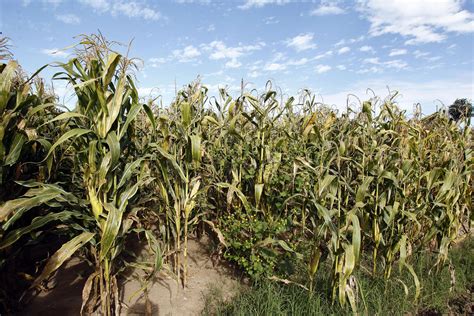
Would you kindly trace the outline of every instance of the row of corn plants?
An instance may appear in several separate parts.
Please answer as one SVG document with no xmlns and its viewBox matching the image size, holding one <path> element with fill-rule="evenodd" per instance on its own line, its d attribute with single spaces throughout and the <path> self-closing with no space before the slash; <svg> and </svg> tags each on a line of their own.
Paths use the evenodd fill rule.
<svg viewBox="0 0 474 316">
<path fill-rule="evenodd" d="M 217 243 L 223 258 L 254 279 L 269 278 L 278 282 L 295 283 L 311 292 L 326 291 L 313 282 L 324 264 L 330 274 L 332 300 L 355 311 L 363 295 L 354 274 L 359 269 L 370 270 L 374 277 L 392 278 L 392 268 L 407 269 L 413 277 L 413 284 L 399 283 L 416 300 L 422 290 L 411 262 L 414 252 L 431 251 L 439 255 L 434 271 L 450 264 L 448 254 L 460 231 L 469 230 L 472 221 L 474 153 L 472 129 L 467 117 L 461 125 L 440 111 L 426 119 L 417 115 L 410 117 L 398 107 L 395 93 L 384 99 L 372 98 L 341 113 L 317 101 L 311 91 L 303 90 L 298 97 L 283 97 L 268 83 L 263 94 L 243 89 L 235 99 L 224 89 L 210 99 L 206 86 L 199 81 L 191 83 L 178 92 L 171 105 L 164 106 L 157 100 L 141 101 L 135 83 L 135 60 L 114 50 L 114 44 L 99 35 L 82 35 L 71 60 L 51 66 L 59 69 L 52 79 L 66 81 L 77 100 L 73 110 L 59 106 L 54 94 L 47 92 L 37 73 L 29 78 L 23 74 L 15 61 L 9 60 L 0 66 L 0 278 L 0 308 L 10 312 L 15 301 L 43 288 L 58 269 L 73 256 L 85 258 L 92 270 L 86 277 L 81 313 L 120 314 L 120 285 L 127 269 L 140 269 L 145 291 L 160 270 L 176 278 L 178 286 L 187 286 L 188 240 L 205 231 Z M 39 258 L 29 259 L 36 268 L 22 269 L 13 263 L 25 260 L 24 251 L 48 245 Z M 134 240 L 148 249 L 145 260 L 129 246 Z M 11 293 L 15 280 L 14 276 L 23 275 L 26 286 Z"/>
<path fill-rule="evenodd" d="M 44 133 L 42 143 L 45 151 L 43 159 L 49 172 L 46 181 L 29 180 L 18 183 L 29 190 L 19 198 L 6 201 L 0 208 L 2 227 L 2 238 L 0 249 L 8 251 L 12 244 L 29 234 L 60 228 L 63 235 L 69 236 L 56 252 L 49 258 L 31 284 L 30 288 L 37 288 L 68 259 L 80 249 L 93 268 L 93 273 L 88 277 L 84 287 L 82 312 L 90 313 L 98 308 L 103 315 L 119 314 L 119 290 L 116 275 L 123 264 L 119 263 L 126 238 L 133 233 L 139 234 L 143 231 L 137 213 L 141 211 L 135 197 L 139 188 L 151 180 L 145 168 L 146 155 L 134 146 L 134 121 L 140 111 L 147 106 L 138 102 L 138 93 L 133 81 L 131 70 L 133 61 L 111 50 L 108 42 L 100 36 L 83 36 L 75 58 L 66 63 L 56 65 L 61 70 L 53 77 L 57 80 L 65 80 L 72 87 L 77 98 L 76 107 L 71 111 L 65 111 L 49 119 L 45 124 L 56 124 L 59 128 L 54 138 L 49 140 Z M 32 211 L 36 215 L 29 224 L 23 225 Z M 54 168 L 58 171 L 60 181 L 54 181 L 57 177 L 51 174 Z M 151 243 L 153 252 L 160 253 L 155 244 Z M 17 95 L 17 103 L 21 105 L 21 100 Z M 2 75 L 9 76 L 7 69 Z M 12 146 L 11 152 L 20 144 Z M 9 162 L 7 155 L 5 166 Z M 40 108 L 50 104 L 45 103 Z"/>
</svg>

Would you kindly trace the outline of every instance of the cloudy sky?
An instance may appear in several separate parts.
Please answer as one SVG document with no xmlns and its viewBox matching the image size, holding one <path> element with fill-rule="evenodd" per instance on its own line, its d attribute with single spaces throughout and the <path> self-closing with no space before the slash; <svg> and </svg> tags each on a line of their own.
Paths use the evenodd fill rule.
<svg viewBox="0 0 474 316">
<path fill-rule="evenodd" d="M 410 112 L 415 102 L 421 102 L 425 114 L 434 111 L 442 102 L 448 105 L 458 97 L 474 98 L 474 0 L 362 0 L 354 1 L 222 0 L 214 1 L 172 0 L 162 1 L 140 0 L 0 0 L 0 32 L 12 39 L 12 52 L 27 71 L 31 72 L 47 63 L 68 60 L 68 51 L 62 49 L 76 42 L 74 36 L 84 33 L 89 34 L 99 30 L 109 39 L 125 43 L 134 38 L 131 54 L 144 60 L 138 76 L 140 91 L 143 96 L 162 95 L 164 102 L 169 102 L 174 94 L 176 81 L 178 88 L 199 76 L 214 94 L 218 87 L 227 86 L 231 92 L 238 93 L 242 78 L 250 87 L 262 90 L 269 79 L 286 94 L 294 95 L 304 87 L 316 92 L 324 102 L 344 107 L 348 93 L 354 93 L 363 99 L 367 98 L 366 89 L 371 87 L 378 95 L 385 96 L 389 88 L 400 92 L 399 104 Z M 42 74 L 48 79 L 58 69 L 49 68 Z M 56 81 L 56 90 L 63 95 L 68 91 Z"/>
</svg>

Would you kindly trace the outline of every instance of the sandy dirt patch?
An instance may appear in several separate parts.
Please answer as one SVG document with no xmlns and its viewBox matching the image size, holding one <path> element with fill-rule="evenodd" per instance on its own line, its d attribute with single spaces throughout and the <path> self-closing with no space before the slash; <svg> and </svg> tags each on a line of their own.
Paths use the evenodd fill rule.
<svg viewBox="0 0 474 316">
<path fill-rule="evenodd" d="M 161 272 L 156 282 L 149 286 L 147 302 L 143 294 L 134 295 L 142 286 L 138 279 L 131 278 L 122 282 L 122 304 L 121 315 L 157 315 L 161 316 L 172 315 L 199 315 L 205 306 L 204 297 L 210 288 L 217 288 L 227 298 L 237 292 L 241 283 L 231 269 L 222 264 L 215 264 L 211 261 L 206 238 L 199 241 L 189 239 L 188 248 L 188 283 L 186 287 L 179 286 L 174 278 Z M 82 299 L 82 289 L 86 278 L 90 271 L 85 263 L 74 257 L 60 270 L 50 283 L 51 290 L 40 293 L 32 299 L 20 315 L 79 315 Z"/>
</svg>

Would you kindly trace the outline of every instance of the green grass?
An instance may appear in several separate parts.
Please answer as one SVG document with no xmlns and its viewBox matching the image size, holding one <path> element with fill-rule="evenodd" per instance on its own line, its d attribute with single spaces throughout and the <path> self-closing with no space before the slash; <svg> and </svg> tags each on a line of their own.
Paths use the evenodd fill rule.
<svg viewBox="0 0 474 316">
<path fill-rule="evenodd" d="M 474 239 L 472 237 L 453 249 L 449 256 L 454 267 L 455 283 L 451 292 L 451 273 L 448 265 L 443 266 L 440 271 L 430 271 L 435 259 L 434 255 L 425 253 L 414 258 L 413 265 L 419 277 L 422 288 L 420 298 L 415 303 L 414 298 L 414 286 L 412 276 L 404 269 L 401 274 L 395 269 L 393 277 L 386 282 L 380 277 L 373 278 L 369 273 L 360 272 L 356 275 L 360 288 L 358 304 L 359 313 L 373 315 L 397 315 L 416 314 L 420 315 L 467 314 L 474 312 L 473 296 L 474 280 Z M 202 315 L 305 315 L 352 314 L 349 305 L 344 309 L 337 304 L 332 304 L 329 293 L 330 287 L 330 282 L 328 278 L 320 278 L 316 280 L 315 292 L 312 296 L 308 291 L 294 285 L 289 286 L 267 281 L 259 282 L 248 288 L 242 288 L 239 294 L 230 301 L 224 301 L 219 290 L 212 288 L 205 297 L 206 305 Z M 408 287 L 409 295 L 405 294 L 402 282 Z"/>
</svg>

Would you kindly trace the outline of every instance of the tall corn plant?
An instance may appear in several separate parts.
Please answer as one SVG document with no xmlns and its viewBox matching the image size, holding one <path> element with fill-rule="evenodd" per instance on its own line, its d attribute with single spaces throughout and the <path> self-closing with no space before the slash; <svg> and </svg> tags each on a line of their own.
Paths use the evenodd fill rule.
<svg viewBox="0 0 474 316">
<path fill-rule="evenodd" d="M 27 190 L 19 185 L 20 181 L 45 179 L 46 173 L 46 165 L 39 163 L 45 156 L 47 151 L 51 145 L 47 139 L 54 135 L 55 128 L 48 124 L 44 124 L 56 114 L 53 105 L 54 97 L 46 91 L 43 81 L 37 78 L 38 71 L 28 79 L 16 61 L 9 59 L 13 57 L 5 47 L 7 39 L 0 39 L 0 59 L 7 58 L 6 63 L 0 63 L 0 206 L 4 202 L 16 198 Z M 9 247 L 13 242 L 21 237 L 11 233 L 12 227 L 19 216 L 10 218 L 8 209 L 0 207 L 0 284 L 0 301 L 4 304 L 3 308 L 6 310 L 17 305 L 15 296 L 10 291 L 22 291 L 22 285 L 16 278 L 12 277 L 12 272 L 17 271 L 11 263 L 18 260 L 18 255 L 22 250 L 21 246 Z M 32 219 L 38 212 L 28 214 L 28 221 Z"/>
<path fill-rule="evenodd" d="M 338 119 L 328 117 L 319 121 L 310 117 L 321 117 L 320 113 L 309 115 L 302 132 L 309 142 L 307 155 L 298 160 L 303 169 L 302 176 L 309 180 L 308 204 L 314 209 L 311 218 L 316 244 L 309 260 L 310 280 L 317 271 L 322 253 L 328 252 L 332 264 L 333 296 L 344 306 L 347 297 L 355 310 L 358 288 L 353 273 L 360 264 L 361 253 L 372 251 L 372 271 L 377 275 L 377 267 L 382 267 L 384 277 L 389 279 L 393 263 L 398 262 L 400 269 L 407 268 L 413 276 L 415 285 L 415 298 L 419 296 L 420 290 L 418 278 L 409 262 L 411 254 L 430 245 L 439 251 L 440 264 L 446 259 L 450 244 L 456 237 L 461 224 L 469 215 L 470 197 L 462 200 L 463 194 L 469 194 L 472 170 L 471 152 L 472 144 L 468 146 L 469 136 L 440 115 L 433 121 L 440 125 L 428 129 L 420 122 L 415 120 L 409 121 L 394 103 L 392 96 L 381 104 L 380 114 L 376 118 L 373 113 L 374 103 L 369 101 L 362 104 L 362 109 L 352 120 L 345 115 Z M 450 148 L 442 152 L 439 148 Z M 308 131 L 309 121 L 312 125 Z"/>
<path fill-rule="evenodd" d="M 47 157 L 54 157 L 57 165 L 72 160 L 74 173 L 65 187 L 79 197 L 65 191 L 59 185 L 29 184 L 32 188 L 21 199 L 7 202 L 1 209 L 16 217 L 27 209 L 43 203 L 69 203 L 79 219 L 73 227 L 81 232 L 66 243 L 52 256 L 32 286 L 38 285 L 53 272 L 79 248 L 88 245 L 88 253 L 95 265 L 95 272 L 87 279 L 83 294 L 83 311 L 90 312 L 94 310 L 99 300 L 101 313 L 105 315 L 119 314 L 119 290 L 116 277 L 120 267 L 120 256 L 125 238 L 132 232 L 134 219 L 137 209 L 133 209 L 134 197 L 142 184 L 150 180 L 140 169 L 146 157 L 138 156 L 133 143 L 133 124 L 136 117 L 145 105 L 139 103 L 138 94 L 129 71 L 131 61 L 97 42 L 98 37 L 84 36 L 81 42 L 84 48 L 81 54 L 67 63 L 58 65 L 65 70 L 54 75 L 56 79 L 65 80 L 73 87 L 78 100 L 74 110 L 60 114 L 50 122 L 62 122 L 63 133 L 48 151 Z"/>
<path fill-rule="evenodd" d="M 40 133 L 47 133 L 48 126 L 40 127 L 55 113 L 52 109 L 54 98 L 44 92 L 44 86 L 41 80 L 33 81 L 37 73 L 28 79 L 22 79 L 21 69 L 16 61 L 11 60 L 6 64 L 0 64 L 0 189 L 0 202 L 10 198 L 15 189 L 15 180 L 25 180 L 33 177 L 33 173 L 40 177 L 33 163 L 42 160 L 44 153 L 51 145 L 45 138 L 41 137 Z M 34 87 L 36 93 L 32 93 Z M 44 171 L 41 177 L 45 176 Z"/>
<path fill-rule="evenodd" d="M 157 113 L 155 138 L 149 147 L 157 165 L 152 169 L 152 173 L 159 181 L 156 192 L 159 198 L 160 212 L 164 217 L 164 231 L 163 238 L 168 242 L 169 250 L 172 254 L 174 271 L 177 278 L 185 286 L 187 285 L 188 237 L 199 218 L 200 214 L 197 204 L 198 195 L 201 191 L 201 162 L 203 149 L 201 123 L 204 118 L 204 107 L 207 91 L 199 82 L 195 82 L 179 92 L 170 108 Z"/>
<path fill-rule="evenodd" d="M 122 249 L 125 237 L 130 233 L 130 226 L 124 225 L 129 215 L 133 213 L 131 202 L 142 184 L 149 180 L 145 174 L 139 172 L 139 168 L 146 157 L 141 157 L 134 152 L 133 137 L 133 122 L 145 105 L 139 103 L 138 94 L 129 70 L 132 65 L 131 60 L 115 52 L 108 50 L 97 50 L 96 42 L 90 42 L 90 38 L 85 37 L 81 43 L 87 47 L 82 59 L 73 59 L 61 66 L 66 71 L 56 74 L 55 78 L 63 78 L 74 87 L 78 102 L 75 110 L 57 118 L 68 120 L 68 130 L 52 147 L 49 153 L 52 154 L 57 147 L 69 140 L 75 154 L 73 159 L 82 176 L 82 184 L 86 193 L 86 198 L 90 204 L 88 211 L 94 218 L 96 224 L 93 229 L 96 245 L 92 249 L 96 266 L 96 272 L 88 278 L 86 290 L 94 297 L 99 293 L 102 314 L 111 315 L 113 305 L 118 313 L 118 288 L 116 276 L 118 269 L 115 262 Z M 93 301 L 90 306 L 95 306 Z"/>
<path fill-rule="evenodd" d="M 290 242 L 289 233 L 285 235 L 288 216 L 284 202 L 290 193 L 293 154 L 288 148 L 295 144 L 288 140 L 292 129 L 284 119 L 284 114 L 291 111 L 293 98 L 284 103 L 279 102 L 269 82 L 266 92 L 258 96 L 244 92 L 236 99 L 232 99 L 223 89 L 219 99 L 214 99 L 214 105 L 217 111 L 212 118 L 212 140 L 206 151 L 209 155 L 210 159 L 208 168 L 213 184 L 208 191 L 207 201 L 216 211 L 212 218 L 216 226 L 227 240 L 228 247 L 224 255 L 255 277 L 274 275 L 273 267 L 282 269 L 278 256 L 282 249 L 292 251 L 287 242 Z"/>
</svg>

